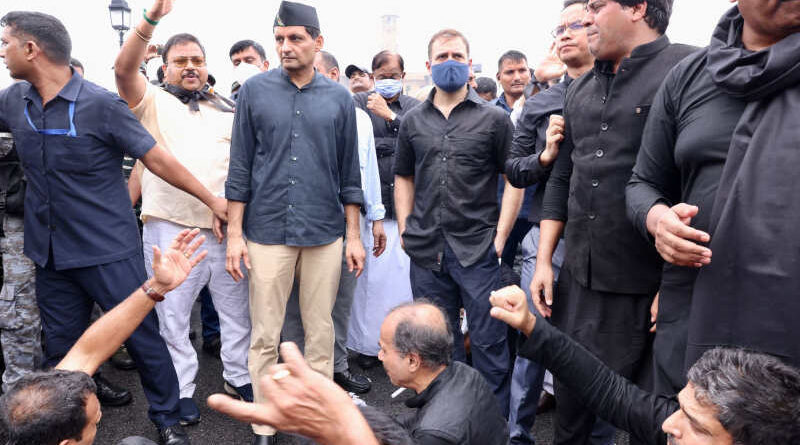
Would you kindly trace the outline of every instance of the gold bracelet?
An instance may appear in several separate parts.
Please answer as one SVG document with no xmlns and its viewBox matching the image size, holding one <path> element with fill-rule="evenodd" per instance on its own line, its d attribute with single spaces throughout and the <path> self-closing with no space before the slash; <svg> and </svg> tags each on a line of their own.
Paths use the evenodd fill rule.
<svg viewBox="0 0 800 445">
<path fill-rule="evenodd" d="M 134 30 L 135 33 L 140 39 L 146 43 L 149 43 L 152 36 L 145 36 L 139 29 L 135 27 Z"/>
</svg>

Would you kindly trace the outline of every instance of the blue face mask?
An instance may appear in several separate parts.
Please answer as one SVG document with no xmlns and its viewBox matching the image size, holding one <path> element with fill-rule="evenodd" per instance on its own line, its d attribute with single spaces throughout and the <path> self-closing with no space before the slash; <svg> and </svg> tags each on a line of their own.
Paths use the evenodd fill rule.
<svg viewBox="0 0 800 445">
<path fill-rule="evenodd" d="M 437 87 L 446 92 L 454 92 L 460 89 L 467 83 L 469 76 L 469 65 L 451 59 L 445 62 L 431 66 L 431 72 L 433 80 Z"/>
<path fill-rule="evenodd" d="M 386 99 L 389 99 L 394 97 L 401 93 L 403 85 L 401 80 L 389 79 L 384 79 L 380 80 L 375 80 L 375 91 L 379 93 L 383 97 Z"/>
</svg>

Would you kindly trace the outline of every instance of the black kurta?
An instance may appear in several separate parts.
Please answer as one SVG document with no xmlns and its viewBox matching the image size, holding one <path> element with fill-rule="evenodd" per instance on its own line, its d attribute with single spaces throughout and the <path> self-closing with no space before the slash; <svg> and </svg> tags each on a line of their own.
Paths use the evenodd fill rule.
<svg viewBox="0 0 800 445">
<path fill-rule="evenodd" d="M 712 208 L 733 132 L 746 103 L 724 93 L 715 85 L 707 71 L 706 49 L 686 58 L 669 73 L 653 102 L 632 178 L 626 192 L 629 217 L 645 238 L 653 242 L 646 228 L 647 213 L 657 202 L 672 206 L 680 202 L 699 206 L 699 214 L 692 219 L 691 227 L 708 232 Z M 664 372 L 672 391 L 677 391 L 686 384 L 684 363 L 691 296 L 698 269 L 665 263 L 663 270 L 659 301 L 658 328 L 654 350 L 659 374 Z"/>
<path fill-rule="evenodd" d="M 665 35 L 656 40 L 635 48 L 630 57 L 623 60 L 615 74 L 611 62 L 598 61 L 592 71 L 573 81 L 567 93 L 564 110 L 566 124 L 564 141 L 547 185 L 544 201 L 542 219 L 567 221 L 565 236 L 566 246 L 565 267 L 570 269 L 575 280 L 583 286 L 597 291 L 654 295 L 658 288 L 661 272 L 661 260 L 653 245 L 638 234 L 626 216 L 625 189 L 640 146 L 642 132 L 655 93 L 669 70 L 696 48 L 684 45 L 671 45 Z"/>
</svg>

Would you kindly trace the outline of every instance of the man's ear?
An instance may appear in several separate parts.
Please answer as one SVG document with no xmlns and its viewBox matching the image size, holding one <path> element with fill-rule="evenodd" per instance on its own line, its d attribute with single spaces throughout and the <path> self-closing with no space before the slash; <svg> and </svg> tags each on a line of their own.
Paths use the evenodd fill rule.
<svg viewBox="0 0 800 445">
<path fill-rule="evenodd" d="M 631 9 L 632 21 L 637 22 L 644 19 L 646 15 L 647 5 L 647 1 L 639 3 L 630 7 Z"/>
<path fill-rule="evenodd" d="M 322 35 L 319 35 L 315 40 L 315 45 L 316 51 L 321 51 L 324 45 L 324 39 Z"/>
<path fill-rule="evenodd" d="M 422 365 L 421 359 L 419 354 L 411 352 L 406 356 L 408 363 L 409 371 L 413 373 L 418 371 Z"/>
<path fill-rule="evenodd" d="M 35 58 L 41 51 L 38 45 L 33 41 L 26 41 L 23 46 L 26 58 L 29 61 Z"/>
</svg>

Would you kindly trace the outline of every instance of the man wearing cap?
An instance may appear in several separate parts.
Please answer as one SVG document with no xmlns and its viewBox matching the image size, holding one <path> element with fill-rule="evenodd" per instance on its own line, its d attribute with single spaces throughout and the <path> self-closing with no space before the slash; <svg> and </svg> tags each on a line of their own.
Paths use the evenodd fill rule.
<svg viewBox="0 0 800 445">
<path fill-rule="evenodd" d="M 274 36 L 281 67 L 251 78 L 240 88 L 233 130 L 229 171 L 225 189 L 230 214 L 228 229 L 228 271 L 237 280 L 246 277 L 240 265 L 242 259 L 248 268 L 250 283 L 250 308 L 253 328 L 249 356 L 249 368 L 252 379 L 257 379 L 279 360 L 277 352 L 288 299 L 297 273 L 301 316 L 305 331 L 305 355 L 311 367 L 329 377 L 333 374 L 334 331 L 331 314 L 337 290 L 342 264 L 342 237 L 347 229 L 345 249 L 348 270 L 362 271 L 365 254 L 359 234 L 359 210 L 363 200 L 359 167 L 355 107 L 350 94 L 345 88 L 314 70 L 314 56 L 323 46 L 316 10 L 308 5 L 283 1 L 274 22 Z M 254 424 L 255 444 L 275 444 L 275 429 Z M 256 389 L 255 402 L 264 402 L 264 395 Z"/>
<path fill-rule="evenodd" d="M 352 94 L 369 91 L 373 89 L 373 84 L 370 76 L 370 72 L 365 65 L 359 65 L 351 64 L 346 68 L 345 73 L 346 76 L 349 80 L 349 88 Z"/>
<path fill-rule="evenodd" d="M 246 356 L 249 345 L 250 325 L 247 281 L 234 281 L 226 272 L 226 247 L 219 226 L 212 231 L 215 222 L 214 215 L 198 201 L 158 178 L 140 164 L 131 173 L 139 177 L 141 186 L 144 255 L 148 273 L 152 275 L 153 245 L 166 249 L 176 235 L 186 228 L 199 227 L 207 238 L 217 235 L 217 242 L 207 244 L 209 254 L 206 261 L 192 272 L 184 283 L 171 292 L 168 299 L 156 305 L 160 332 L 167 344 L 178 378 L 180 389 L 180 421 L 184 426 L 200 422 L 200 412 L 193 398 L 199 364 L 196 353 L 188 336 L 192 306 L 203 288 L 208 286 L 215 308 L 220 312 L 221 357 L 226 390 L 245 399 L 253 399 Z M 168 150 L 208 189 L 217 196 L 221 196 L 227 174 L 233 111 L 230 103 L 209 90 L 204 48 L 191 34 L 177 34 L 169 38 L 164 46 L 164 88 L 152 85 L 138 72 L 138 66 L 147 49 L 146 37 L 151 36 L 157 23 L 172 10 L 172 0 L 156 0 L 126 41 L 116 61 L 115 72 L 119 93 L 127 102 L 134 114 L 155 139 Z"/>
</svg>

